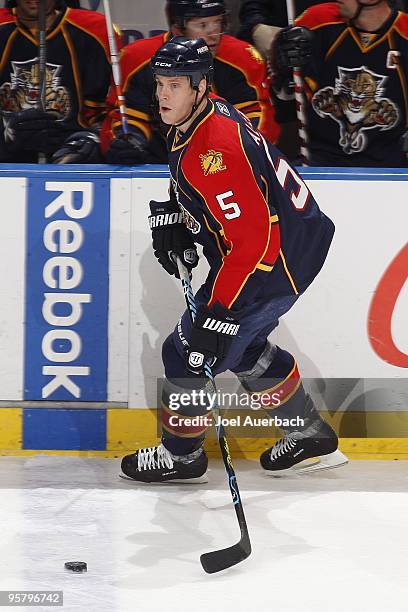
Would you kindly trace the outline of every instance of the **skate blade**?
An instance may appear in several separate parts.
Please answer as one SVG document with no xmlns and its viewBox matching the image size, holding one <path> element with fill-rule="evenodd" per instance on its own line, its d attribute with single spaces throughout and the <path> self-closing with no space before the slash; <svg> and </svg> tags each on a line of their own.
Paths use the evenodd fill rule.
<svg viewBox="0 0 408 612">
<path fill-rule="evenodd" d="M 176 484 L 203 484 L 208 482 L 208 478 L 206 474 L 196 478 L 186 479 L 177 479 L 169 480 L 161 482 L 153 482 L 139 481 L 127 476 L 123 474 L 119 474 L 119 478 L 135 483 L 145 485 L 154 485 L 154 486 L 158 485 L 160 486 Z"/>
<path fill-rule="evenodd" d="M 283 475 L 294 474 L 301 474 L 310 473 L 322 470 L 340 467 L 348 463 L 348 458 L 338 449 L 332 453 L 318 457 L 310 458 L 303 461 L 288 469 L 276 471 L 266 471 L 268 475 L 275 477 L 279 477 Z"/>
</svg>

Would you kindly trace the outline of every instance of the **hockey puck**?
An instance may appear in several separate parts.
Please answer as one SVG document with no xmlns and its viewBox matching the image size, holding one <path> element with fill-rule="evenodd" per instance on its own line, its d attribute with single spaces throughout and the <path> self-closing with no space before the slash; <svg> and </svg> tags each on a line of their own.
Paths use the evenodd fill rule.
<svg viewBox="0 0 408 612">
<path fill-rule="evenodd" d="M 87 563 L 78 561 L 74 561 L 70 562 L 67 562 L 64 564 L 66 569 L 78 573 L 87 572 Z"/>
</svg>

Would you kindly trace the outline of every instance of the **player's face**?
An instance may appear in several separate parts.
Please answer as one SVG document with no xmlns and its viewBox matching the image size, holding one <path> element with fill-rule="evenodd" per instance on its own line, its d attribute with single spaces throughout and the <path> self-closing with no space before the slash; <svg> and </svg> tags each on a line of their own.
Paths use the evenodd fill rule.
<svg viewBox="0 0 408 612">
<path fill-rule="evenodd" d="M 21 18 L 27 18 L 31 19 L 38 18 L 39 8 L 39 0 L 17 0 L 17 7 L 18 13 Z M 48 14 L 54 10 L 55 6 L 55 0 L 46 0 L 46 13 Z"/>
<path fill-rule="evenodd" d="M 339 6 L 341 16 L 347 19 L 353 18 L 357 11 L 359 7 L 359 2 L 356 0 L 335 0 Z M 361 4 L 365 7 L 369 8 L 370 6 L 377 7 L 378 0 L 361 0 Z"/>
<path fill-rule="evenodd" d="M 188 38 L 194 39 L 203 38 L 213 55 L 215 56 L 219 46 L 224 27 L 224 19 L 223 15 L 217 15 L 201 18 L 192 18 L 186 23 L 183 34 Z"/>
<path fill-rule="evenodd" d="M 163 122 L 169 125 L 178 124 L 188 117 L 194 104 L 196 96 L 196 92 L 192 89 L 189 78 L 186 76 L 172 77 L 174 76 L 162 76 L 156 75 L 156 93 L 159 105 L 159 111 Z"/>
<path fill-rule="evenodd" d="M 358 8 L 358 4 L 357 0 L 336 0 L 338 5 L 339 5 L 339 9 L 341 16 L 347 19 L 352 18 L 356 13 Z"/>
</svg>

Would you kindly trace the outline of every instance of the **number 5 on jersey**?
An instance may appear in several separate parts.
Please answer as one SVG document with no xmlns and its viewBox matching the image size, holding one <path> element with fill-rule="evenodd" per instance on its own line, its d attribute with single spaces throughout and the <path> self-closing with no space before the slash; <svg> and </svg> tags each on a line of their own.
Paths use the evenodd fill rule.
<svg viewBox="0 0 408 612">
<path fill-rule="evenodd" d="M 238 204 L 235 202 L 227 202 L 226 200 L 234 196 L 233 191 L 229 189 L 229 191 L 216 195 L 217 201 L 220 207 L 224 212 L 226 219 L 231 220 L 237 218 L 241 215 L 241 211 Z M 231 212 L 225 212 L 229 210 Z"/>
</svg>

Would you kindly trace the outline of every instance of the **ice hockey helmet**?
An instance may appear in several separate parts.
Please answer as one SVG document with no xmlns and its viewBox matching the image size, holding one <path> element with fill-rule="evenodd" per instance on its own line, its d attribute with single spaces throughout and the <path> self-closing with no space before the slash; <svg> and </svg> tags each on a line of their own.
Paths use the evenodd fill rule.
<svg viewBox="0 0 408 612">
<path fill-rule="evenodd" d="M 170 25 L 176 24 L 182 27 L 186 21 L 192 18 L 199 17 L 204 17 L 220 15 L 226 15 L 227 11 L 226 9 L 225 0 L 167 0 L 166 9 L 167 18 Z"/>
<path fill-rule="evenodd" d="M 200 82 L 204 77 L 207 81 L 207 85 L 211 85 L 213 74 L 213 61 L 212 54 L 205 41 L 201 38 L 191 40 L 182 36 L 177 36 L 165 43 L 156 53 L 151 62 L 152 70 L 155 75 L 170 76 L 189 76 L 193 88 L 197 89 Z"/>
</svg>

